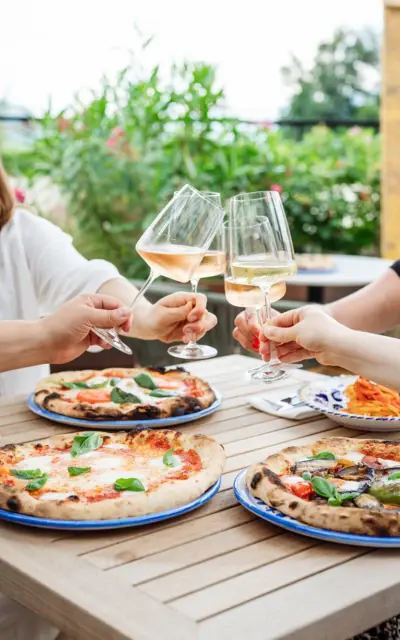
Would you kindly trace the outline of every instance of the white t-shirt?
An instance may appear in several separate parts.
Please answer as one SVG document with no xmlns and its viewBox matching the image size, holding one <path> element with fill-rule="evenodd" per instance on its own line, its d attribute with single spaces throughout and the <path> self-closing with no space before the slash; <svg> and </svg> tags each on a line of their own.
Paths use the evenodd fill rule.
<svg viewBox="0 0 400 640">
<path fill-rule="evenodd" d="M 103 260 L 87 260 L 72 246 L 72 238 L 52 223 L 31 213 L 24 209 L 16 209 L 10 221 L 0 230 L 0 320 L 34 320 L 51 313 L 63 303 L 75 296 L 84 293 L 95 293 L 106 281 L 121 276 L 115 266 Z M 0 373 L 0 396 L 31 393 L 37 381 L 48 374 L 48 366 L 37 366 L 4 373 Z"/>
</svg>

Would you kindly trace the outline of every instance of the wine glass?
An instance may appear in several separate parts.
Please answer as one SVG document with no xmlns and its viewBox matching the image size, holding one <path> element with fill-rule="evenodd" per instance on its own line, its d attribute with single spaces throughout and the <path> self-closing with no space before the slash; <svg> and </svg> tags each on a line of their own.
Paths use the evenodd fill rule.
<svg viewBox="0 0 400 640">
<path fill-rule="evenodd" d="M 208 250 L 205 254 L 200 264 L 192 275 L 190 282 L 192 286 L 192 291 L 195 295 L 197 292 L 199 280 L 206 277 L 212 277 L 223 274 L 225 270 L 225 262 L 224 239 L 223 226 L 221 225 Z M 215 348 L 207 345 L 198 345 L 194 338 L 187 344 L 181 344 L 172 346 L 168 349 L 168 353 L 173 356 L 183 359 L 194 360 L 204 359 L 214 357 L 218 353 Z M 211 192 L 199 192 L 205 197 L 221 207 L 221 198 L 219 193 Z"/>
<path fill-rule="evenodd" d="M 285 278 L 296 273 L 296 266 L 290 233 L 280 196 L 277 192 L 256 192 L 240 194 L 231 199 L 229 218 L 227 229 L 228 256 L 225 283 L 228 301 L 235 298 L 242 301 L 242 305 L 256 307 L 261 327 L 263 323 L 259 293 L 263 296 L 265 319 L 267 324 L 271 319 L 271 302 L 281 298 L 286 290 Z M 271 357 L 268 363 L 250 372 L 253 378 L 267 382 L 271 382 L 285 378 L 289 369 L 296 368 L 291 365 L 282 364 L 277 356 L 275 344 L 270 342 Z M 249 303 L 245 301 L 250 299 L 256 301 Z"/>
<path fill-rule="evenodd" d="M 160 213 L 143 234 L 135 246 L 138 253 L 150 267 L 150 274 L 130 305 L 131 309 L 145 293 L 155 279 L 161 275 L 182 283 L 188 282 L 199 265 L 223 221 L 224 211 L 219 205 L 207 198 L 190 185 L 185 185 L 173 198 Z M 131 353 L 130 349 L 122 342 L 114 329 L 107 330 L 97 328 L 92 330 L 104 340 L 125 353 Z"/>
</svg>

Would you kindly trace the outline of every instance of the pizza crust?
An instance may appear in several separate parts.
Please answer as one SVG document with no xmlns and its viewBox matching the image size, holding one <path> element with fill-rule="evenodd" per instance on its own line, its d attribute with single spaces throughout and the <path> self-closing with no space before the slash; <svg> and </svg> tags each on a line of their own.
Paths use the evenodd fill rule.
<svg viewBox="0 0 400 640">
<path fill-rule="evenodd" d="M 139 492 L 123 491 L 117 499 L 106 499 L 96 502 L 88 502 L 69 498 L 52 502 L 40 501 L 35 495 L 24 490 L 27 481 L 15 479 L 15 487 L 0 483 L 0 508 L 10 511 L 43 518 L 73 520 L 105 520 L 137 517 L 175 508 L 185 504 L 199 497 L 218 480 L 222 473 L 225 461 L 224 448 L 212 439 L 201 435 L 188 435 L 168 430 L 155 432 L 168 437 L 171 445 L 185 449 L 195 449 L 201 458 L 203 468 L 185 480 L 173 480 L 165 482 L 149 492 Z M 44 445 L 60 448 L 69 447 L 78 433 L 50 437 L 41 441 L 19 445 L 8 445 L 0 449 L 0 468 L 2 464 L 2 457 L 11 453 L 17 456 L 21 454 L 25 456 L 30 452 L 35 452 Z M 98 432 L 108 442 L 116 443 L 143 444 L 153 431 L 149 430 L 142 430 L 138 432 L 113 434 Z"/>
<path fill-rule="evenodd" d="M 84 381 L 91 376 L 102 376 L 113 369 L 73 371 L 52 374 L 39 382 L 36 387 L 35 400 L 37 404 L 47 410 L 58 414 L 81 419 L 96 420 L 112 419 L 117 420 L 138 420 L 163 419 L 196 413 L 209 407 L 215 402 L 216 396 L 208 383 L 180 368 L 168 370 L 162 367 L 156 368 L 146 368 L 120 369 L 128 375 L 133 377 L 141 372 L 156 373 L 172 379 L 185 380 L 193 380 L 201 393 L 201 397 L 183 396 L 162 399 L 157 405 L 147 404 L 135 404 L 129 403 L 118 405 L 114 403 L 101 403 L 93 404 L 78 402 L 73 403 L 65 401 L 60 393 L 60 382 Z"/>
<path fill-rule="evenodd" d="M 310 445 L 289 447 L 276 454 L 269 456 L 264 462 L 256 464 L 250 467 L 246 475 L 247 487 L 252 494 L 268 505 L 293 518 L 313 527 L 353 534 L 386 537 L 395 537 L 400 536 L 400 514 L 389 510 L 383 511 L 345 507 L 333 507 L 327 504 L 323 505 L 302 499 L 296 496 L 284 485 L 279 476 L 283 474 L 297 461 L 323 451 L 331 451 L 337 455 L 341 455 L 351 452 L 360 452 L 364 444 L 371 441 L 347 438 L 327 438 Z"/>
</svg>

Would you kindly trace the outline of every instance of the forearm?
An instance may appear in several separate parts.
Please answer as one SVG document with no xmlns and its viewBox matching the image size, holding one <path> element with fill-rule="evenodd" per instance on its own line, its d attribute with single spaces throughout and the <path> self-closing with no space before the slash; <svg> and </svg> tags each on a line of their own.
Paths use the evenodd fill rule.
<svg viewBox="0 0 400 640">
<path fill-rule="evenodd" d="M 342 324 L 352 329 L 374 333 L 381 333 L 391 329 L 400 323 L 400 278 L 391 268 L 386 273 L 374 282 L 353 294 L 335 302 L 325 306 L 325 310 L 336 320 Z"/>
<path fill-rule="evenodd" d="M 346 331 L 340 343 L 339 349 L 332 359 L 332 364 L 340 367 L 378 383 L 400 391 L 400 341 L 394 338 L 369 334 L 359 331 L 354 331 Z"/>
<path fill-rule="evenodd" d="M 149 314 L 152 310 L 152 304 L 143 297 L 135 304 L 133 311 L 133 320 L 131 330 L 128 335 L 132 337 L 143 339 L 154 339 L 158 336 L 154 336 L 149 328 Z M 132 285 L 129 281 L 123 278 L 115 278 L 104 283 L 96 293 L 109 295 L 114 297 L 121 301 L 123 305 L 130 307 L 138 292 L 138 289 Z"/>
<path fill-rule="evenodd" d="M 0 322 L 0 372 L 48 363 L 49 361 L 48 347 L 45 332 L 43 329 L 42 321 L 27 321 L 17 320 L 15 321 L 4 321 Z"/>
</svg>

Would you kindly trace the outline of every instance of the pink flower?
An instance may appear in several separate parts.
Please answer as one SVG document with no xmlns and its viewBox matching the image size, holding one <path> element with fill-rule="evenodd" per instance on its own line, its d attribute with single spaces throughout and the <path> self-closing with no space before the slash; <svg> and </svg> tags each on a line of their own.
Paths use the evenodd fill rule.
<svg viewBox="0 0 400 640">
<path fill-rule="evenodd" d="M 57 120 L 57 126 L 60 132 L 63 132 L 67 130 L 70 126 L 70 120 L 67 119 L 63 117 L 59 117 Z"/>
<path fill-rule="evenodd" d="M 282 192 L 282 186 L 279 184 L 273 184 L 270 186 L 270 190 L 273 191 L 280 193 Z"/>
<path fill-rule="evenodd" d="M 354 136 L 358 135 L 362 131 L 361 127 L 357 126 L 356 126 L 349 128 L 349 135 Z"/>
<path fill-rule="evenodd" d="M 117 139 L 116 138 L 111 136 L 106 142 L 106 146 L 110 148 L 115 148 L 117 141 Z"/>
<path fill-rule="evenodd" d="M 14 194 L 16 199 L 18 203 L 22 203 L 21 204 L 25 202 L 25 195 L 23 191 L 17 188 L 14 189 Z"/>
<path fill-rule="evenodd" d="M 118 126 L 114 128 L 111 133 L 111 137 L 120 137 L 124 135 L 125 133 L 123 129 L 119 126 Z"/>
<path fill-rule="evenodd" d="M 273 122 L 263 121 L 264 122 L 260 122 L 260 127 L 266 129 L 271 129 L 274 125 L 274 123 Z"/>
</svg>

